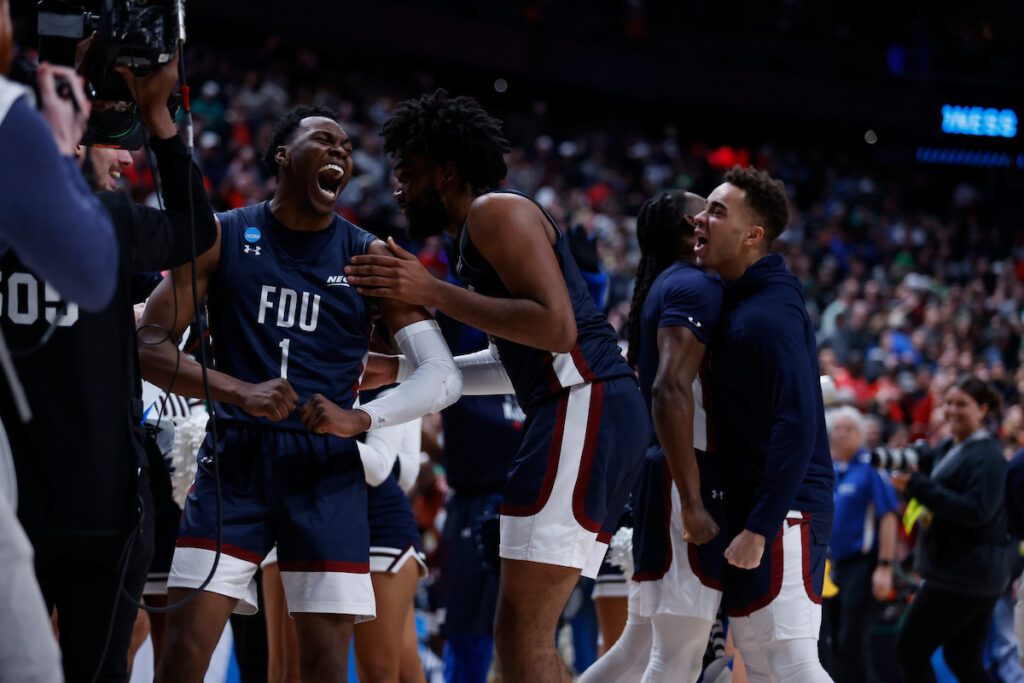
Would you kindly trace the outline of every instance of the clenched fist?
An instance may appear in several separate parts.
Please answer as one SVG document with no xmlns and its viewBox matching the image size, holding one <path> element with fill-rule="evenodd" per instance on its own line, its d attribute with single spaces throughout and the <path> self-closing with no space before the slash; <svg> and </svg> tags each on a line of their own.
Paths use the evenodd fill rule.
<svg viewBox="0 0 1024 683">
<path fill-rule="evenodd" d="M 240 405 L 243 410 L 254 416 L 267 418 L 273 421 L 280 421 L 287 417 L 295 408 L 298 400 L 298 396 L 287 380 L 279 378 L 253 385 L 248 390 Z"/>
<path fill-rule="evenodd" d="M 331 434 L 344 437 L 351 437 L 366 431 L 372 426 L 370 415 L 360 410 L 345 410 L 320 394 L 315 394 L 300 408 L 300 416 L 305 426 L 312 432 L 322 434 Z"/>
</svg>

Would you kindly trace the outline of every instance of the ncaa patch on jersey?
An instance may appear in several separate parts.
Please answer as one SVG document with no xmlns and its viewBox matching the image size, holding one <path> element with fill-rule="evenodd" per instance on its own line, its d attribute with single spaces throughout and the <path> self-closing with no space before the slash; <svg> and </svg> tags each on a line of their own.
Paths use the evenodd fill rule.
<svg viewBox="0 0 1024 683">
<path fill-rule="evenodd" d="M 252 243 L 258 242 L 261 238 L 261 231 L 256 227 L 248 227 L 244 232 L 244 238 L 247 242 Z"/>
</svg>

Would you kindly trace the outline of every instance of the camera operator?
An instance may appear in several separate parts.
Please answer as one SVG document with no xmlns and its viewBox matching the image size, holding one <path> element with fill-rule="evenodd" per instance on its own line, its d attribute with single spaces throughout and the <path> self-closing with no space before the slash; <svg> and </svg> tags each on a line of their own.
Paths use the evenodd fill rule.
<svg viewBox="0 0 1024 683">
<path fill-rule="evenodd" d="M 184 264 L 192 257 L 190 222 L 196 226 L 195 249 L 202 254 L 216 240 L 216 226 L 200 173 L 191 162 L 166 105 L 177 80 L 177 59 L 143 78 L 122 70 L 132 92 L 138 93 L 140 116 L 150 133 L 159 168 L 166 212 L 135 204 L 127 195 L 101 191 L 97 196 L 112 217 L 121 255 L 117 268 L 117 287 L 112 303 L 95 314 L 84 313 L 55 296 L 34 270 L 11 256 L 0 260 L 0 292 L 8 299 L 0 323 L 13 348 L 23 350 L 16 366 L 26 385 L 35 419 L 27 424 L 16 423 L 12 402 L 0 400 L 0 414 L 10 429 L 21 502 L 19 514 L 36 550 L 36 571 L 48 607 L 56 606 L 65 674 L 68 680 L 90 680 L 97 670 L 99 681 L 125 680 L 127 673 L 126 654 L 136 613 L 135 605 L 120 596 L 121 582 L 132 598 L 139 599 L 153 552 L 153 512 L 141 426 L 141 394 L 131 288 L 133 273 L 158 271 Z M 189 181 L 194 206 L 188 211 Z"/>
<path fill-rule="evenodd" d="M 11 250 L 52 282 L 58 290 L 72 296 L 84 308 L 95 310 L 107 305 L 114 291 L 117 247 L 109 217 L 88 190 L 68 156 L 84 130 L 90 107 L 82 93 L 81 82 L 70 70 L 44 64 L 37 73 L 43 116 L 33 110 L 27 90 L 6 80 L 13 53 L 12 24 L 7 0 L 0 0 L 0 150 L 0 186 L 0 254 Z M 4 596 L 0 609 L 0 681 L 50 682 L 61 679 L 60 655 L 33 570 L 33 550 L 16 516 L 17 496 L 14 468 L 4 429 L 0 423 L 0 567 L 0 595 Z M 67 80 L 66 97 L 57 96 L 56 77 Z"/>
<path fill-rule="evenodd" d="M 942 645 L 946 664 L 961 682 L 989 681 L 983 665 L 983 652 L 996 601 L 1008 585 L 1010 549 L 1003 492 L 1007 466 L 997 439 L 983 427 L 988 417 L 1000 410 L 1001 399 L 984 381 L 968 376 L 947 389 L 944 400 L 945 419 L 952 434 L 929 453 L 921 453 L 922 462 L 934 460 L 930 475 L 925 475 L 911 462 L 911 472 L 890 475 L 895 488 L 926 507 L 916 549 L 915 569 L 924 580 L 909 608 L 896 642 L 897 658 L 904 682 L 936 681 L 929 658 Z"/>
</svg>

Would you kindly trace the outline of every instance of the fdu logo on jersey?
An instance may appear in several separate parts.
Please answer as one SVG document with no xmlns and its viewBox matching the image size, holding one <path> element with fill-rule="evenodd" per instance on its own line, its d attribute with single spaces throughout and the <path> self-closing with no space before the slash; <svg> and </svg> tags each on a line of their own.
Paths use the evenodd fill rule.
<svg viewBox="0 0 1024 683">
<path fill-rule="evenodd" d="M 261 238 L 261 231 L 256 227 L 247 227 L 243 234 L 246 242 L 248 243 L 243 246 L 243 253 L 251 253 L 257 256 L 260 256 L 261 246 L 255 245 Z"/>
</svg>

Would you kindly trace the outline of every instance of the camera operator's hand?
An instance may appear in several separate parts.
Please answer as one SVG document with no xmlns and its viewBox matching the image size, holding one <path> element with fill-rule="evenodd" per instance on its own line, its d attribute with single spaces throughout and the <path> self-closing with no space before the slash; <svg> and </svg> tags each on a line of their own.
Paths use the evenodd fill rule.
<svg viewBox="0 0 1024 683">
<path fill-rule="evenodd" d="M 61 153 L 66 156 L 73 156 L 78 145 L 84 134 L 91 109 L 83 90 L 84 81 L 70 68 L 43 62 L 38 68 L 37 77 L 41 103 L 41 111 L 53 132 L 56 144 Z M 64 80 L 69 84 L 70 90 L 66 97 L 57 92 L 57 78 Z"/>
<path fill-rule="evenodd" d="M 158 139 L 166 139 L 177 135 L 177 129 L 170 114 L 167 104 L 169 99 L 175 90 L 178 79 L 178 68 L 179 56 L 176 52 L 174 58 L 159 69 L 146 76 L 139 77 L 126 66 L 118 67 L 117 71 L 121 74 L 133 96 L 137 97 L 141 120 L 152 136 Z"/>
<path fill-rule="evenodd" d="M 273 421 L 279 421 L 285 419 L 295 408 L 298 400 L 298 396 L 287 380 L 279 378 L 253 385 L 249 385 L 239 405 L 244 410 L 251 415 L 259 417 L 265 417 Z"/>
<path fill-rule="evenodd" d="M 300 408 L 300 415 L 305 426 L 315 433 L 322 434 L 331 434 L 344 437 L 351 437 L 366 431 L 372 426 L 372 420 L 369 414 L 361 410 L 355 409 L 344 409 L 320 394 L 315 394 Z"/>
</svg>

